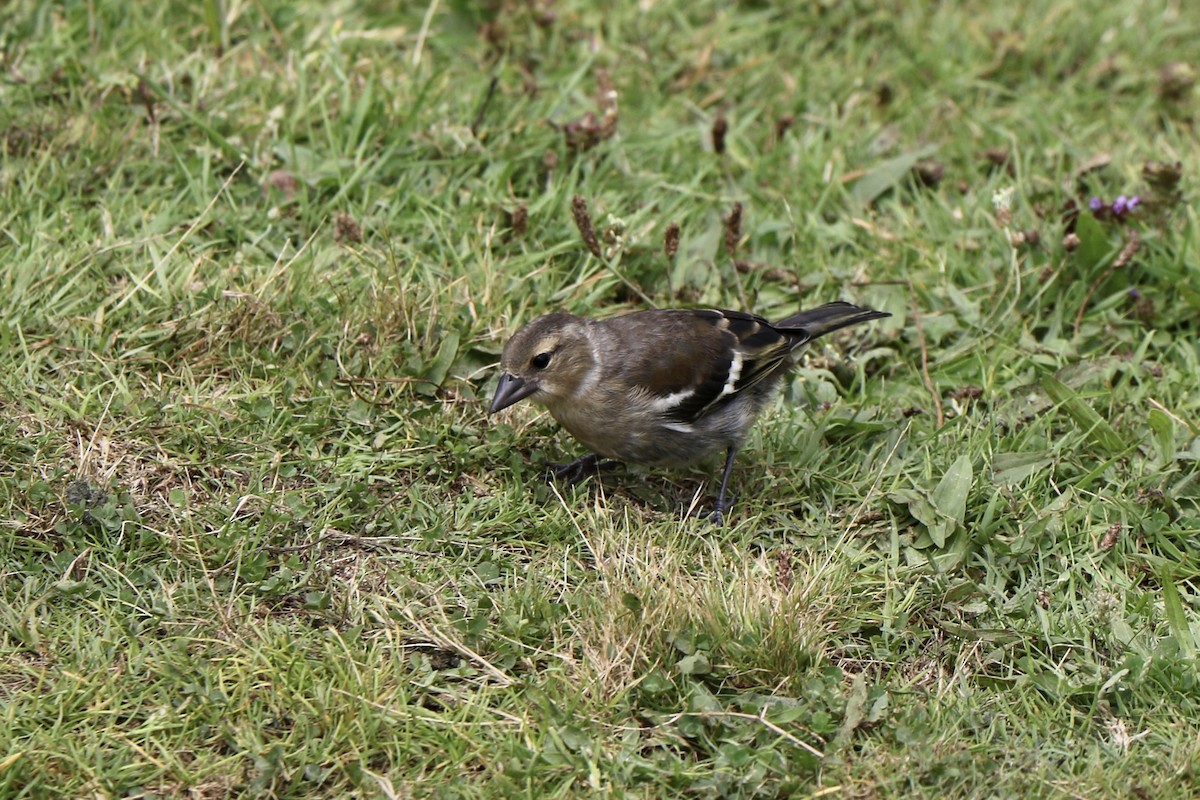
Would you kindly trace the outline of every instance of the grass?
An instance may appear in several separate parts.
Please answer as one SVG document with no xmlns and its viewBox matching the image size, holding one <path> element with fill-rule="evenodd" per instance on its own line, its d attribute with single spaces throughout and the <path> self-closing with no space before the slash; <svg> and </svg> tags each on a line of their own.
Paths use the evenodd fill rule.
<svg viewBox="0 0 1200 800">
<path fill-rule="evenodd" d="M 828 797 L 1190 796 L 1200 758 L 1197 638 L 1200 634 L 1200 270 L 1196 261 L 1194 48 L 1200 17 L 1187 3 L 1042 0 L 1009 9 L 987 4 L 754 3 L 580 2 L 45 4 L 19 0 L 0 9 L 0 632 L 0 797 Z M 711 500 L 715 470 L 619 472 L 571 489 L 542 482 L 543 464 L 579 453 L 535 408 L 485 416 L 500 346 L 517 325 L 551 309 L 603 315 L 653 305 L 719 305 L 777 316 L 840 297 L 894 313 L 810 353 L 739 459 L 729 526 L 709 528 L 684 513 Z M 1085 207 L 1121 194 L 1146 201 L 1123 219 Z M 597 233 L 592 254 L 571 213 L 577 195 Z M 663 248 L 671 224 L 681 231 L 677 253 Z"/>
</svg>

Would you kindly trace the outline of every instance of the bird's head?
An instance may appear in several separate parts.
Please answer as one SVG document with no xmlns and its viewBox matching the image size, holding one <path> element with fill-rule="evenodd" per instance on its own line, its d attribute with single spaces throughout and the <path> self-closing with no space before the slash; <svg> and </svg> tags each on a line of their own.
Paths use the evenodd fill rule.
<svg viewBox="0 0 1200 800">
<path fill-rule="evenodd" d="M 540 317 L 520 329 L 504 347 L 501 360 L 502 373 L 488 413 L 494 413 L 528 397 L 544 405 L 553 406 L 556 402 L 573 397 L 590 378 L 596 365 L 588 336 L 588 321 L 568 314 L 559 313 Z"/>
</svg>

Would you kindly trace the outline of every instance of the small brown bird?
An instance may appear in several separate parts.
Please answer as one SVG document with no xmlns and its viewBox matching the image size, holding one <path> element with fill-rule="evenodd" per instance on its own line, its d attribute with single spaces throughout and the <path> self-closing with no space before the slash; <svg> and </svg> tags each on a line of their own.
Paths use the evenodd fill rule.
<svg viewBox="0 0 1200 800">
<path fill-rule="evenodd" d="M 648 310 L 597 321 L 561 313 L 540 317 L 520 329 L 505 346 L 501 359 L 502 372 L 489 413 L 494 413 L 528 397 L 547 408 L 554 418 L 593 453 L 554 469 L 557 477 L 577 480 L 598 470 L 600 457 L 646 466 L 684 466 L 724 450 L 726 459 L 712 520 L 720 524 L 730 504 L 725 497 L 735 457 L 758 415 L 795 361 L 800 348 L 821 335 L 891 315 L 839 301 L 773 323 L 752 314 L 723 310 Z"/>
</svg>

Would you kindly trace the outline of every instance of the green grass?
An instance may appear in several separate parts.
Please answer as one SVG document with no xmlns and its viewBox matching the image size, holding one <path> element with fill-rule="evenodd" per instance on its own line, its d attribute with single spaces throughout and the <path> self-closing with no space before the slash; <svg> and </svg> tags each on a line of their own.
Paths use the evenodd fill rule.
<svg viewBox="0 0 1200 800">
<path fill-rule="evenodd" d="M 561 2 L 48 4 L 16 0 L 0 16 L 0 797 L 1164 797 L 1193 795 L 1200 759 L 1200 264 L 1197 260 L 1195 51 L 1200 15 L 1189 3 L 1041 0 L 1009 9 L 988 3 L 793 3 Z M 684 512 L 712 500 L 717 465 L 691 472 L 619 471 L 571 489 L 543 483 L 543 464 L 580 453 L 536 408 L 484 415 L 504 337 L 544 311 L 613 314 L 653 304 L 750 308 L 773 318 L 841 298 L 893 312 L 810 353 L 737 461 L 728 527 L 707 527 Z M 1148 201 L 1126 221 L 1092 217 L 1086 201 L 1126 194 Z M 602 253 L 589 254 L 571 216 L 572 197 L 586 200 Z M 1150 185 L 1144 164 L 1179 162 L 1177 188 Z M 745 213 L 731 254 L 725 222 L 737 202 Z M 673 258 L 662 247 L 672 222 L 682 233 Z M 727 121 L 723 152 L 713 150 L 716 119 Z M 999 212 L 992 197 L 1011 188 L 1011 211 Z"/>
</svg>

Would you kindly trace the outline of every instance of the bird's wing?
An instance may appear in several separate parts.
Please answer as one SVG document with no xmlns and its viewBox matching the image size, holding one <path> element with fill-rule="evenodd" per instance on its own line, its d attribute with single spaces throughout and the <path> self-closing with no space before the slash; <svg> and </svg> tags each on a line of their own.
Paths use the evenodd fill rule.
<svg viewBox="0 0 1200 800">
<path fill-rule="evenodd" d="M 637 385 L 650 396 L 651 402 L 668 420 L 684 423 L 693 422 L 775 372 L 784 362 L 797 343 L 795 336 L 782 333 L 761 317 L 741 312 L 710 310 L 645 311 L 643 334 L 632 351 L 638 353 L 629 365 L 638 377 Z"/>
</svg>

